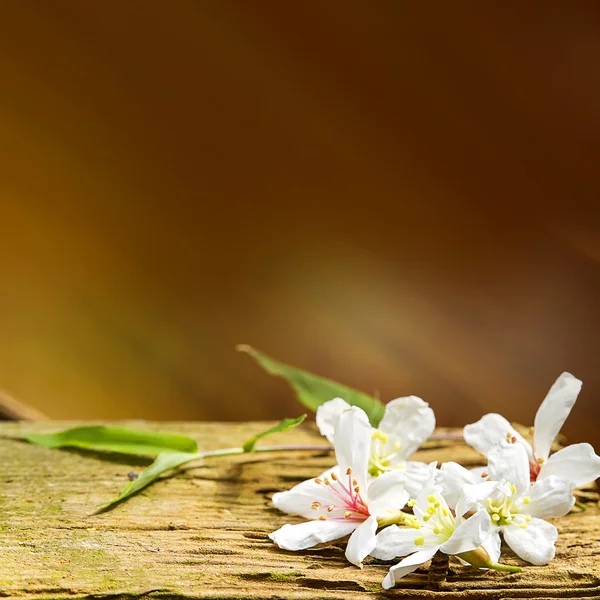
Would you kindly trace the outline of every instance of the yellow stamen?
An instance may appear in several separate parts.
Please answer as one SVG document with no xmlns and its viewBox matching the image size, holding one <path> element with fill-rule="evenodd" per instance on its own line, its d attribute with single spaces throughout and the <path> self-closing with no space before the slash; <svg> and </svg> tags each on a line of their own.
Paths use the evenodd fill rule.
<svg viewBox="0 0 600 600">
<path fill-rule="evenodd" d="M 344 518 L 346 519 L 350 517 L 352 513 L 350 512 L 352 511 L 346 511 L 344 514 Z"/>
<path fill-rule="evenodd" d="M 351 475 L 352 473 L 352 468 L 350 467 L 349 466 L 346 472 L 347 475 Z"/>
<path fill-rule="evenodd" d="M 530 498 L 529 496 L 525 496 L 523 499 L 523 503 L 527 505 L 528 504 L 529 504 L 531 499 Z"/>
<path fill-rule="evenodd" d="M 423 536 L 419 536 L 414 539 L 414 544 L 418 546 L 420 546 L 424 545 L 425 541 L 424 537 Z"/>
<path fill-rule="evenodd" d="M 325 515 L 320 515 L 319 518 L 319 520 L 323 520 L 321 521 L 327 520 L 327 516 Z"/>
<path fill-rule="evenodd" d="M 407 506 L 412 508 L 413 507 L 415 506 L 416 502 L 416 500 L 412 498 L 407 502 Z"/>
<path fill-rule="evenodd" d="M 335 481 L 339 480 L 338 479 L 338 477 L 335 472 L 332 472 L 331 474 L 331 478 Z"/>
<path fill-rule="evenodd" d="M 314 481 L 316 482 L 314 483 L 321 484 L 324 482 L 319 478 L 316 478 Z"/>
<path fill-rule="evenodd" d="M 379 430 L 375 430 L 372 435 L 372 439 L 377 439 L 384 443 L 384 444 L 388 442 L 388 436 L 384 433 Z"/>
<path fill-rule="evenodd" d="M 334 510 L 334 506 L 332 505 L 331 505 L 327 507 L 327 511 L 330 512 L 332 512 Z"/>
<path fill-rule="evenodd" d="M 520 525 L 521 530 L 522 529 L 526 529 L 527 528 L 527 524 L 524 523 Z"/>
<path fill-rule="evenodd" d="M 491 518 L 492 518 L 493 521 L 498 522 L 500 520 L 500 516 L 496 513 L 494 513 Z"/>
</svg>

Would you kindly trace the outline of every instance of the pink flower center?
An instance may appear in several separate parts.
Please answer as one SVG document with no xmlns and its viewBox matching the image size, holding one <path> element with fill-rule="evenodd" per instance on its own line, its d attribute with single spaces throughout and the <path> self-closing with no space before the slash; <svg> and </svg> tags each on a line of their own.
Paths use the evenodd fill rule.
<svg viewBox="0 0 600 600">
<path fill-rule="evenodd" d="M 319 478 L 315 479 L 315 483 L 326 486 L 331 495 L 331 504 L 324 505 L 318 501 L 312 502 L 312 509 L 321 512 L 318 518 L 322 520 L 351 521 L 365 521 L 370 515 L 367 504 L 361 495 L 360 489 L 356 480 L 352 478 L 352 469 L 348 467 L 346 474 L 348 478 L 347 483 L 343 482 L 333 471 L 331 474 L 331 480 L 326 477 L 322 479 Z"/>
<path fill-rule="evenodd" d="M 532 483 L 536 481 L 541 469 L 541 466 L 539 462 L 534 459 L 535 460 L 530 460 L 529 464 L 530 472 L 530 480 Z"/>
</svg>

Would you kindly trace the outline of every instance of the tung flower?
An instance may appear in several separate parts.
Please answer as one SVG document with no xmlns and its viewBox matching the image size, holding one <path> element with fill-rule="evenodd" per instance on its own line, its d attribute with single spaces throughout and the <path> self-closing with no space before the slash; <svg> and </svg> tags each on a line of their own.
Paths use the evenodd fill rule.
<svg viewBox="0 0 600 600">
<path fill-rule="evenodd" d="M 415 500 L 408 502 L 413 507 L 414 517 L 406 517 L 402 527 L 393 525 L 384 529 L 378 534 L 376 546 L 371 555 L 382 560 L 390 560 L 397 556 L 407 556 L 401 562 L 391 568 L 383 583 L 385 590 L 393 587 L 399 579 L 412 572 L 431 558 L 439 551 L 451 555 L 456 555 L 463 560 L 478 567 L 511 569 L 495 563 L 500 553 L 495 551 L 493 559 L 482 545 L 490 538 L 491 520 L 488 512 L 484 508 L 465 520 L 464 515 L 466 511 L 458 509 L 455 517 L 441 493 L 440 487 L 435 485 L 435 465 L 432 466 L 430 478 Z"/>
<path fill-rule="evenodd" d="M 406 473 L 406 486 L 410 495 L 416 496 L 429 476 L 429 469 L 425 463 L 408 460 L 425 440 L 431 435 L 435 427 L 435 417 L 433 411 L 426 402 L 415 396 L 409 396 L 390 401 L 386 406 L 384 415 L 377 429 L 373 428 L 369 459 L 368 471 L 371 478 L 398 469 Z M 350 408 L 349 404 L 341 398 L 336 398 L 318 407 L 316 421 L 322 435 L 332 442 L 335 426 L 342 413 Z"/>
<path fill-rule="evenodd" d="M 526 450 L 522 444 L 501 443 L 488 453 L 488 470 L 491 481 L 472 485 L 462 485 L 459 478 L 454 480 L 454 485 L 462 488 L 463 495 L 459 502 L 463 510 L 476 510 L 485 509 L 490 516 L 494 535 L 497 539 L 494 543 L 499 545 L 499 533 L 503 534 L 505 541 L 518 556 L 535 565 L 546 565 L 555 555 L 555 543 L 558 535 L 555 527 L 543 519 L 565 516 L 573 506 L 575 499 L 572 494 L 573 484 L 554 475 L 549 475 L 530 485 L 529 460 Z M 452 478 L 446 478 L 445 485 L 452 486 Z"/>
<path fill-rule="evenodd" d="M 492 413 L 484 415 L 478 422 L 465 426 L 464 435 L 466 442 L 484 455 L 501 441 L 507 441 L 523 445 L 528 455 L 531 482 L 553 475 L 571 481 L 577 488 L 600 477 L 600 457 L 596 455 L 592 446 L 586 443 L 573 444 L 550 455 L 551 445 L 569 414 L 582 387 L 582 382 L 569 373 L 563 373 L 552 386 L 536 414 L 533 433 L 533 447 L 516 431 L 505 418 L 498 414 Z"/>
<path fill-rule="evenodd" d="M 354 564 L 362 568 L 362 560 L 375 548 L 378 519 L 390 509 L 399 509 L 406 505 L 409 495 L 405 488 L 405 474 L 398 470 L 385 473 L 376 479 L 368 480 L 368 470 L 372 430 L 365 413 L 355 406 L 340 414 L 332 437 L 338 465 L 317 478 L 304 481 L 288 491 L 274 494 L 273 498 L 274 506 L 285 512 L 299 515 L 312 520 L 296 525 L 287 524 L 268 536 L 280 547 L 287 550 L 301 550 L 351 534 L 346 551 L 346 558 Z"/>
</svg>

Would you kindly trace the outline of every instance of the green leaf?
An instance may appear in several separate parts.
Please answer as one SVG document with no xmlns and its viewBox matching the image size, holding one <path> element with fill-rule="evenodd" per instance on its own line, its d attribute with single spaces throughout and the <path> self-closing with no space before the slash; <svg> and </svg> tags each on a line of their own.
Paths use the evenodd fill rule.
<svg viewBox="0 0 600 600">
<path fill-rule="evenodd" d="M 205 453 L 169 453 L 160 453 L 151 465 L 141 472 L 138 478 L 126 485 L 118 497 L 109 502 L 104 505 L 102 510 L 105 510 L 139 491 L 154 481 L 165 472 L 176 468 L 194 460 L 200 459 L 204 457 Z"/>
<path fill-rule="evenodd" d="M 304 421 L 307 415 L 305 414 L 295 418 L 286 418 L 273 427 L 254 436 L 243 444 L 243 452 L 252 452 L 257 441 L 262 438 L 271 434 L 285 432 L 294 428 Z"/>
<path fill-rule="evenodd" d="M 85 427 L 78 427 L 51 434 L 28 434 L 24 438 L 33 443 L 49 448 L 73 447 L 129 454 L 155 456 L 169 452 L 177 452 L 192 453 L 197 452 L 197 444 L 195 440 L 186 436 L 175 434 L 158 433 L 122 428 L 115 428 L 103 426 L 89 426 Z"/>
<path fill-rule="evenodd" d="M 309 409 L 316 411 L 319 406 L 336 397 L 342 398 L 347 402 L 364 410 L 373 426 L 377 426 L 383 417 L 385 405 L 373 397 L 328 379 L 296 368 L 275 360 L 247 345 L 239 345 L 236 350 L 248 353 L 261 366 L 271 375 L 279 376 L 287 380 L 296 393 L 299 401 Z"/>
</svg>

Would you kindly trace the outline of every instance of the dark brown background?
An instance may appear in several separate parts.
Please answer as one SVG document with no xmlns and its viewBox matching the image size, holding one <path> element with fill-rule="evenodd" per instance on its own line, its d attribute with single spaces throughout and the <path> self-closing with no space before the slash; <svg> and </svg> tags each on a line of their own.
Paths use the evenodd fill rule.
<svg viewBox="0 0 600 600">
<path fill-rule="evenodd" d="M 414 392 L 431 402 L 442 425 L 460 425 L 492 410 L 529 424 L 546 390 L 563 369 L 584 379 L 584 391 L 565 431 L 572 440 L 600 440 L 598 433 L 600 262 L 598 213 L 600 126 L 600 5 L 596 2 L 288 2 L 246 1 L 104 2 L 12 1 L 0 3 L 0 334 L 0 385 L 53 417 L 95 418 L 226 419 L 275 418 L 299 413 L 289 390 L 233 350 L 237 342 L 249 343 L 277 357 L 389 399 Z"/>
</svg>

